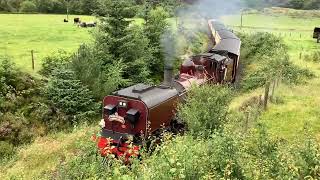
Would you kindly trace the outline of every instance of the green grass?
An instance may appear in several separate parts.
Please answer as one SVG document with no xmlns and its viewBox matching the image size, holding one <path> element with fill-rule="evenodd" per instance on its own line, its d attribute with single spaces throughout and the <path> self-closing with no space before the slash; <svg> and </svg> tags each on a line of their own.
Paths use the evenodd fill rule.
<svg viewBox="0 0 320 180">
<path fill-rule="evenodd" d="M 276 136 L 290 140 L 297 138 L 305 126 L 308 126 L 313 133 L 320 139 L 320 98 L 319 94 L 320 90 L 320 64 L 306 61 L 303 59 L 304 55 L 320 49 L 320 44 L 317 44 L 315 39 L 312 38 L 313 28 L 318 25 L 320 25 L 320 18 L 294 18 L 287 16 L 276 16 L 258 15 L 251 14 L 244 16 L 244 26 L 275 28 L 280 29 L 278 30 L 244 28 L 235 28 L 236 31 L 247 33 L 254 33 L 259 31 L 272 33 L 283 38 L 289 49 L 290 60 L 299 66 L 311 70 L 317 77 L 310 80 L 305 84 L 297 86 L 290 86 L 282 85 L 276 89 L 276 95 L 282 98 L 284 102 L 283 104 L 271 104 L 268 110 L 261 115 L 260 121 L 266 124 L 270 133 Z M 259 89 L 244 95 L 236 99 L 232 105 L 236 107 L 243 101 L 252 95 L 263 94 L 263 89 Z M 229 16 L 221 18 L 224 20 L 230 25 L 237 26 L 240 22 L 240 16 Z M 287 29 L 297 29 L 293 31 Z"/>
<path fill-rule="evenodd" d="M 307 83 L 297 86 L 290 86 L 282 85 L 276 89 L 276 95 L 282 98 L 284 103 L 278 104 L 271 104 L 266 112 L 260 117 L 260 121 L 265 123 L 269 131 L 272 135 L 281 137 L 287 139 L 293 139 L 299 136 L 306 123 L 312 132 L 320 139 L 320 77 L 320 64 L 308 62 L 298 57 L 300 52 L 307 53 L 312 50 L 319 49 L 320 45 L 315 43 L 308 31 L 297 31 L 283 38 L 289 48 L 291 59 L 297 65 L 308 68 L 315 73 L 318 77 L 308 81 Z M 39 137 L 33 144 L 20 148 L 16 158 L 3 165 L 0 166 L 0 179 L 8 179 L 16 177 L 23 179 L 38 179 L 46 171 L 54 172 L 59 164 L 63 164 L 78 153 L 74 146 L 77 142 L 90 137 L 90 134 L 97 126 L 83 126 L 71 133 L 63 133 L 63 132 L 45 137 Z M 280 26 L 285 29 L 289 28 L 312 29 L 313 24 L 320 23 L 320 19 L 294 19 L 287 17 L 281 17 L 277 18 L 269 16 L 257 15 L 250 15 L 245 18 L 247 23 L 257 27 L 271 26 L 276 27 Z M 67 26 L 70 31 L 76 32 L 89 40 L 89 38 L 87 30 L 80 30 L 74 27 L 70 24 L 66 25 L 60 22 L 63 16 L 49 15 L 36 15 L 38 20 L 43 16 L 43 23 L 48 24 L 45 17 L 53 18 L 60 17 L 56 24 L 60 24 L 62 30 Z M 237 97 L 233 103 L 231 108 L 236 108 L 241 105 L 241 102 L 253 95 L 262 94 L 263 89 L 258 89 L 254 91 Z M 81 41 L 74 42 L 70 40 L 67 42 L 62 41 L 58 42 L 70 50 L 74 50 Z M 237 25 L 239 17 L 233 16 L 231 17 L 225 17 L 228 24 Z M 46 42 L 38 41 L 40 50 L 47 43 L 51 44 L 52 49 L 61 47 L 52 42 Z M 12 46 L 13 56 L 18 54 L 23 46 L 19 45 L 18 47 Z M 272 31 L 273 33 L 290 34 L 290 31 Z M 25 65 L 26 70 L 32 66 L 22 62 L 21 66 Z M 246 32 L 252 32 L 257 30 L 242 29 Z M 33 29 L 34 34 L 40 34 L 41 32 Z M 12 41 L 15 39 L 6 37 L 7 41 Z M 12 22 L 11 30 L 14 29 L 14 22 Z M 10 15 L 0 15 L 1 18 Z M 273 20 L 272 24 L 265 23 Z M 73 47 L 66 47 L 71 44 L 73 44 Z M 44 29 L 50 29 L 47 25 Z M 42 54 L 48 54 L 49 50 Z M 259 21 L 260 18 L 266 22 Z M 0 31 L 5 31 L 2 27 Z M 4 50 L 1 46 L 0 51 Z M 11 15 L 15 17 L 20 15 Z M 303 23 L 312 21 L 312 23 Z M 8 47 L 6 51 L 10 52 Z M 295 23 L 290 22 L 292 19 Z M 0 35 L 3 39 L 2 32 Z M 28 56 L 25 58 L 29 61 Z M 23 37 L 22 40 L 27 41 Z M 302 35 L 300 39 L 300 32 Z M 16 37 L 15 40 L 19 42 Z"/>
<path fill-rule="evenodd" d="M 0 55 L 4 55 L 11 56 L 15 63 L 26 72 L 33 73 L 31 62 L 31 50 L 34 50 L 35 60 L 35 71 L 39 70 L 41 66 L 41 59 L 55 51 L 62 49 L 71 52 L 77 49 L 77 48 L 81 43 L 90 42 L 91 37 L 89 31 L 93 30 L 80 28 L 73 24 L 73 17 L 79 17 L 84 21 L 93 21 L 95 18 L 88 16 L 75 16 L 73 15 L 69 16 L 69 23 L 64 23 L 62 19 L 66 18 L 65 15 L 54 15 L 32 14 L 0 14 Z"/>
<path fill-rule="evenodd" d="M 75 156 L 80 152 L 74 147 L 82 141 L 86 141 L 91 138 L 92 133 L 97 133 L 99 128 L 95 126 L 91 126 L 83 125 L 74 129 L 74 131 L 69 133 L 62 132 L 50 135 L 45 137 L 41 137 L 37 138 L 33 144 L 21 147 L 14 158 L 4 164 L 0 163 L 0 179 L 38 179 L 43 178 L 43 174 L 49 171 L 54 172 L 57 166 L 62 164 L 69 160 Z"/>
<path fill-rule="evenodd" d="M 272 16 L 260 14 L 246 14 L 248 15 L 243 15 L 243 26 L 263 27 L 272 28 L 287 29 L 308 30 L 313 31 L 313 28 L 320 25 L 320 19 L 318 18 L 295 18 L 288 16 Z M 228 23 L 226 24 L 229 24 L 235 26 L 240 26 L 240 16 L 226 16 L 221 18 Z"/>
</svg>

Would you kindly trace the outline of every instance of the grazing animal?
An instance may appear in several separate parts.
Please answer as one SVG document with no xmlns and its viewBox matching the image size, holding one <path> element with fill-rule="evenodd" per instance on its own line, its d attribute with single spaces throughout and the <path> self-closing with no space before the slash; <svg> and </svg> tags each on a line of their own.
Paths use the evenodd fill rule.
<svg viewBox="0 0 320 180">
<path fill-rule="evenodd" d="M 81 22 L 80 24 L 79 22 L 79 27 L 83 27 L 86 28 L 87 27 L 87 23 L 85 22 Z"/>
<path fill-rule="evenodd" d="M 80 18 L 74 18 L 74 24 L 80 23 Z"/>
<path fill-rule="evenodd" d="M 68 20 L 66 19 L 64 19 L 64 22 L 68 22 Z"/>
<path fill-rule="evenodd" d="M 98 22 L 89 22 L 85 24 L 88 26 L 86 27 L 96 27 L 97 23 Z"/>
</svg>

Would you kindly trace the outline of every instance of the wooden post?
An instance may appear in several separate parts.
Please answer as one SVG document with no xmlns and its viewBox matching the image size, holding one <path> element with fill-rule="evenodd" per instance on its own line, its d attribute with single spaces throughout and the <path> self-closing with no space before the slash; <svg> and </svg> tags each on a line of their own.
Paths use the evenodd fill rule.
<svg viewBox="0 0 320 180">
<path fill-rule="evenodd" d="M 32 69 L 34 70 L 35 69 L 34 58 L 34 52 L 35 51 L 31 50 L 32 64 Z"/>
<path fill-rule="evenodd" d="M 264 110 L 268 109 L 267 108 L 268 100 L 269 96 L 270 82 L 271 81 L 267 81 L 265 87 L 264 103 Z"/>
</svg>

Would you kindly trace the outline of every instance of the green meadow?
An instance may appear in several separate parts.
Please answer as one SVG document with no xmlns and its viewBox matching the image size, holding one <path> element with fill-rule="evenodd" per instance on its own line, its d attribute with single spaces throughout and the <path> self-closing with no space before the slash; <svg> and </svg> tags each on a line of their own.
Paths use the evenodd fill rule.
<svg viewBox="0 0 320 180">
<path fill-rule="evenodd" d="M 81 16 L 69 15 L 69 23 L 64 23 L 63 20 L 67 16 L 63 15 L 54 15 L 32 14 L 0 14 L 0 55 L 10 56 L 19 67 L 32 74 L 31 54 L 31 50 L 34 50 L 35 66 L 35 71 L 39 70 L 41 63 L 41 59 L 46 56 L 61 49 L 70 52 L 74 51 L 81 43 L 90 42 L 90 31 L 93 29 L 88 29 L 80 28 L 73 24 L 73 17 L 79 17 L 84 21 L 93 21 L 94 18 L 89 16 Z"/>
<path fill-rule="evenodd" d="M 252 14 L 244 16 L 244 26 L 250 26 L 254 28 L 234 28 L 235 31 L 246 33 L 252 33 L 260 31 L 273 33 L 284 38 L 285 43 L 288 45 L 290 58 L 296 65 L 310 69 L 317 77 L 306 82 L 307 83 L 294 86 L 289 86 L 282 84 L 276 88 L 275 94 L 281 99 L 282 103 L 270 104 L 268 110 L 259 117 L 259 121 L 264 123 L 272 135 L 289 140 L 298 140 L 304 128 L 308 127 L 320 141 L 320 63 L 311 62 L 304 59 L 304 55 L 309 54 L 316 50 L 320 50 L 320 45 L 311 37 L 314 26 L 320 25 L 320 18 L 294 18 L 287 16 L 276 16 Z M 71 23 L 63 23 L 64 16 L 60 15 L 0 15 L 0 18 L 4 24 L 0 24 L 0 34 L 1 38 L 0 49 L 0 54 L 6 54 L 12 56 L 17 64 L 27 71 L 32 72 L 30 61 L 30 49 L 36 50 L 37 69 L 39 69 L 39 65 L 41 58 L 59 49 L 73 51 L 77 49 L 78 45 L 84 42 L 90 42 L 90 30 L 86 29 L 80 29 Z M 54 171 L 66 161 L 70 160 L 78 151 L 73 147 L 77 142 L 90 137 L 92 131 L 98 131 L 98 126 L 79 126 L 73 132 L 67 133 L 62 132 L 49 136 L 36 138 L 35 142 L 22 148 L 17 155 L 17 158 L 6 164 L 0 167 L 0 179 L 9 179 L 9 177 L 15 177 L 18 179 L 36 179 L 43 176 L 47 172 Z M 237 108 L 244 101 L 254 95 L 263 94 L 263 88 L 238 96 L 232 103 L 231 108 Z M 232 26 L 240 26 L 240 16 L 229 16 L 222 18 L 223 22 Z M 278 30 L 270 30 L 270 28 L 278 28 Z M 255 27 L 262 27 L 262 30 Z M 65 157 L 62 161 L 60 157 Z M 83 17 L 90 19 L 92 17 Z"/>
<path fill-rule="evenodd" d="M 264 112 L 260 118 L 261 122 L 266 124 L 270 133 L 281 138 L 292 140 L 299 139 L 299 137 L 304 128 L 307 127 L 320 139 L 320 70 L 320 64 L 314 62 L 306 61 L 304 56 L 308 55 L 317 50 L 320 50 L 320 43 L 317 44 L 315 39 L 312 38 L 313 30 L 317 25 L 320 25 L 320 18 L 296 17 L 274 15 L 251 14 L 243 16 L 243 26 L 247 28 L 234 27 L 233 30 L 244 33 L 267 32 L 272 33 L 283 38 L 289 50 L 290 60 L 299 66 L 311 70 L 316 76 L 316 78 L 310 80 L 304 84 L 296 86 L 288 86 L 281 84 L 276 90 L 276 95 L 280 97 L 283 103 L 279 104 L 271 104 L 268 111 Z M 240 26 L 240 16 L 229 16 L 221 18 L 230 26 Z M 264 90 L 260 89 L 236 99 L 235 105 L 254 94 L 262 94 Z"/>
</svg>

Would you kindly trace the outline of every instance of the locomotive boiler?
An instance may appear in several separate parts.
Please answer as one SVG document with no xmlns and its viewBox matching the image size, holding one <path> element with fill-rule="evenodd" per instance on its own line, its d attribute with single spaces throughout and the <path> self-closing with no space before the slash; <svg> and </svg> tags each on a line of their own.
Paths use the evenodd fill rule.
<svg viewBox="0 0 320 180">
<path fill-rule="evenodd" d="M 215 20 L 209 20 L 208 22 L 211 38 L 213 42 L 213 47 L 209 52 L 193 56 L 185 60 L 181 65 L 179 74 L 174 76 L 172 67 L 165 67 L 164 72 L 164 81 L 161 85 L 155 86 L 143 84 L 137 84 L 117 91 L 103 99 L 103 111 L 102 120 L 100 124 L 102 126 L 101 135 L 97 141 L 101 156 L 106 156 L 110 154 L 127 159 L 130 157 L 139 155 L 139 151 L 142 140 L 155 133 L 163 128 L 174 128 L 175 124 L 174 120 L 175 112 L 177 105 L 183 98 L 193 84 L 200 85 L 210 83 L 222 84 L 235 82 L 236 78 L 239 61 L 241 41 L 236 35 L 221 23 Z"/>
</svg>

